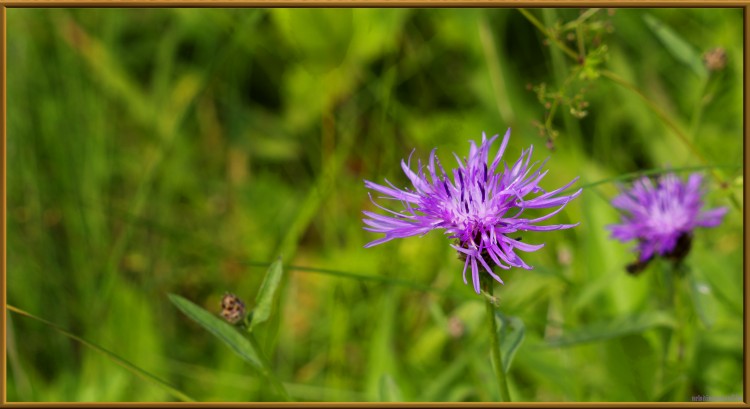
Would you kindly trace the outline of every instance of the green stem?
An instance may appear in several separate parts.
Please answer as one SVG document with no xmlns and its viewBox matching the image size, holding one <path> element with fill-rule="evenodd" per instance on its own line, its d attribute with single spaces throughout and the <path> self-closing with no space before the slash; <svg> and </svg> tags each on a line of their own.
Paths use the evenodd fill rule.
<svg viewBox="0 0 750 409">
<path fill-rule="evenodd" d="M 512 107 L 513 104 L 508 99 L 505 82 L 502 73 L 502 67 L 496 50 L 497 50 L 490 26 L 485 16 L 479 19 L 479 28 L 480 38 L 484 55 L 488 66 L 488 70 L 493 88 L 498 110 L 503 120 L 507 123 L 512 123 L 516 120 Z"/>
<path fill-rule="evenodd" d="M 674 287 L 676 290 L 674 296 L 673 309 L 677 327 L 674 330 L 676 350 L 673 354 L 673 359 L 678 369 L 678 373 L 685 374 L 688 370 L 692 357 L 688 352 L 687 340 L 689 339 L 689 332 L 692 326 L 686 325 L 688 318 L 685 307 L 686 302 L 684 296 L 689 291 L 685 287 L 686 281 L 681 277 L 676 268 L 674 268 Z M 674 391 L 673 400 L 677 400 L 689 395 L 689 382 L 687 377 L 680 377 Z"/>
<path fill-rule="evenodd" d="M 293 400 L 283 385 L 275 375 L 271 368 L 270 362 L 265 355 L 254 335 L 248 331 L 247 336 L 254 349 L 256 350 L 263 366 L 263 374 L 270 382 L 284 400 L 288 402 L 294 401 Z"/>
<path fill-rule="evenodd" d="M 507 380 L 502 359 L 502 354 L 500 348 L 501 345 L 494 311 L 495 307 L 491 301 L 493 290 L 493 283 L 485 283 L 485 291 L 490 297 L 486 299 L 486 314 L 487 318 L 490 322 L 491 336 L 491 355 L 493 363 L 495 375 L 497 380 L 501 399 L 501 401 L 507 402 L 511 402 Z"/>
<path fill-rule="evenodd" d="M 700 152 L 691 140 L 667 114 L 655 103 L 648 98 L 641 90 L 618 75 L 608 70 L 601 70 L 600 74 L 606 78 L 630 90 L 642 99 L 645 103 L 669 129 L 671 129 L 680 141 L 686 146 L 689 151 L 700 160 L 703 164 L 708 165 L 708 161 Z M 538 29 L 553 43 L 562 51 L 572 59 L 578 63 L 580 57 L 571 49 L 561 42 L 537 19 L 528 11 L 524 9 L 518 9 L 520 13 Z M 722 189 L 728 189 L 728 185 L 720 173 L 713 169 L 710 172 Z M 742 211 L 742 205 L 733 192 L 728 192 L 728 198 L 737 211 Z"/>
<path fill-rule="evenodd" d="M 102 354 L 116 364 L 124 368 L 139 377 L 155 384 L 161 387 L 175 397 L 184 402 L 195 402 L 195 400 L 156 376 L 140 368 L 103 347 L 88 341 L 62 328 L 51 322 L 27 312 L 12 305 L 6 303 L 6 309 L 11 312 L 21 315 L 39 322 L 53 329 L 63 335 L 93 350 Z"/>
<path fill-rule="evenodd" d="M 660 267 L 659 275 L 655 275 L 656 287 L 660 296 L 659 309 L 674 312 L 674 283 L 673 270 L 669 262 L 665 260 L 659 260 Z M 670 352 L 674 330 L 670 327 L 661 328 L 662 352 L 658 380 L 658 391 L 661 396 L 664 396 L 664 388 L 666 387 L 667 375 L 667 370 L 671 364 L 670 359 Z"/>
<path fill-rule="evenodd" d="M 634 85 L 628 82 L 618 75 L 608 70 L 602 70 L 601 75 L 618 84 L 630 90 L 642 99 L 646 104 L 660 119 L 692 153 L 697 158 L 704 164 L 708 165 L 708 161 L 700 152 L 690 139 L 670 117 L 654 102 L 647 97 Z M 716 169 L 712 169 L 711 173 L 722 189 L 726 189 L 727 184 Z M 742 211 L 742 206 L 739 201 L 735 196 L 733 192 L 729 192 L 728 197 L 737 210 Z"/>
<path fill-rule="evenodd" d="M 578 61 L 578 56 L 575 51 L 574 51 L 561 42 L 561 41 L 550 33 L 542 23 L 527 10 L 519 7 L 518 11 L 548 38 L 552 42 L 556 44 L 559 48 L 574 60 Z"/>
<path fill-rule="evenodd" d="M 688 136 L 690 137 L 691 141 L 695 140 L 697 131 L 703 115 L 704 109 L 706 105 L 705 101 L 710 81 L 712 77 L 710 73 L 705 78 L 701 80 L 700 89 L 698 100 L 695 105 L 693 113 L 691 116 Z"/>
<path fill-rule="evenodd" d="M 662 356 L 658 381 L 658 396 L 662 399 L 679 401 L 689 394 L 688 378 L 683 375 L 677 376 L 673 374 L 685 374 L 690 364 L 685 362 L 691 360 L 690 356 L 686 357 L 688 335 L 686 331 L 690 331 L 690 325 L 686 325 L 687 320 L 684 295 L 688 290 L 684 288 L 687 281 L 683 279 L 684 265 L 675 265 L 673 261 L 667 260 L 660 260 L 660 278 L 657 282 L 660 295 L 660 309 L 672 313 L 677 326 L 663 328 L 661 333 L 662 343 Z M 668 369 L 672 369 L 672 376 L 667 373 Z"/>
</svg>

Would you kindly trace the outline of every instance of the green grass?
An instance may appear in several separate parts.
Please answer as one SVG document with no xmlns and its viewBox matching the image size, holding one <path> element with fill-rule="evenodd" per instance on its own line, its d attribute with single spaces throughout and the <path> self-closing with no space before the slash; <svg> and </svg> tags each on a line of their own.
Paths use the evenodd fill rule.
<svg viewBox="0 0 750 409">
<path fill-rule="evenodd" d="M 606 9 L 582 15 L 578 9 L 262 9 L 8 9 L 7 303 L 46 322 L 8 311 L 7 401 L 254 401 L 279 399 L 261 374 L 176 308 L 166 294 L 176 294 L 217 315 L 224 292 L 236 293 L 251 309 L 269 264 L 281 255 L 285 267 L 274 312 L 252 332 L 276 376 L 295 401 L 497 401 L 482 297 L 461 282 L 462 263 L 439 232 L 363 249 L 376 235 L 363 231 L 362 210 L 373 209 L 362 180 L 408 184 L 398 164 L 411 153 L 424 159 L 435 146 L 447 165 L 452 151 L 465 156 L 469 140 L 513 130 L 505 160 L 512 161 L 531 143 L 538 161 L 550 156 L 542 187 L 555 188 L 580 175 L 584 193 L 553 219 L 561 223 L 581 221 L 576 229 L 527 235 L 530 242 L 546 242 L 544 249 L 522 256 L 535 270 L 509 270 L 495 291 L 503 316 L 518 318 L 526 330 L 509 370 L 510 393 L 515 401 L 688 401 L 695 395 L 725 396 L 743 393 L 743 62 L 742 9 Z M 721 227 L 696 231 L 687 277 L 674 282 L 678 297 L 675 309 L 660 304 L 661 272 L 656 264 L 635 278 L 623 270 L 634 258 L 629 245 L 612 241 L 604 227 L 619 220 L 609 203 L 619 182 L 667 167 L 706 173 L 708 205 L 731 208 Z M 727 67 L 714 73 L 704 69 L 701 54 L 715 46 L 726 49 Z M 587 116 L 575 119 L 566 104 L 583 90 Z M 583 67 L 558 45 L 589 57 Z M 601 62 L 591 52 L 606 44 Z M 545 147 L 547 135 L 553 135 L 554 151 Z"/>
</svg>

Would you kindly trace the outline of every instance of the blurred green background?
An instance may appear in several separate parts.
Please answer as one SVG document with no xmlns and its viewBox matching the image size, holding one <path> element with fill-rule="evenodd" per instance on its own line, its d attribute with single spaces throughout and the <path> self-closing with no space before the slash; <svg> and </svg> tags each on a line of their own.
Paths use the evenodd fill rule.
<svg viewBox="0 0 750 409">
<path fill-rule="evenodd" d="M 707 205 L 731 208 L 721 227 L 697 232 L 687 263 L 691 273 L 676 281 L 677 307 L 664 306 L 658 263 L 636 277 L 624 273 L 632 245 L 611 241 L 604 227 L 619 220 L 609 201 L 617 192 L 615 182 L 591 186 L 552 221 L 582 223 L 575 229 L 524 236 L 547 247 L 522 257 L 536 269 L 504 272 L 505 285 L 496 289 L 502 312 L 524 323 L 525 337 L 510 368 L 511 396 L 517 401 L 689 401 L 693 395 L 724 396 L 743 393 L 743 226 L 742 222 L 743 104 L 743 14 L 741 9 L 231 9 L 7 9 L 7 301 L 107 349 L 200 401 L 276 400 L 263 380 L 215 338 L 185 317 L 167 300 L 166 293 L 177 293 L 218 314 L 221 296 L 229 290 L 251 304 L 269 263 L 282 254 L 286 271 L 277 312 L 261 329 L 262 346 L 293 398 L 304 401 L 482 401 L 498 399 L 490 366 L 483 300 L 461 281 L 462 263 L 439 232 L 363 249 L 376 235 L 363 231 L 362 209 L 373 209 L 362 180 L 408 184 L 399 163 L 415 148 L 415 158 L 425 158 L 434 146 L 446 165 L 451 153 L 468 154 L 468 140 L 513 130 L 505 161 L 515 161 L 523 148 L 533 144 L 537 161 L 550 157 L 542 187 L 553 189 L 580 175 L 580 186 L 633 172 L 668 167 L 717 166 L 706 172 Z M 109 358 L 30 318 L 7 312 L 8 401 L 160 401 L 176 399 L 158 385 L 134 375 Z M 702 55 L 719 46 L 725 51 L 725 66 L 706 69 Z M 673 335 L 664 357 L 664 334 Z M 580 57 L 571 59 L 558 44 Z"/>
</svg>

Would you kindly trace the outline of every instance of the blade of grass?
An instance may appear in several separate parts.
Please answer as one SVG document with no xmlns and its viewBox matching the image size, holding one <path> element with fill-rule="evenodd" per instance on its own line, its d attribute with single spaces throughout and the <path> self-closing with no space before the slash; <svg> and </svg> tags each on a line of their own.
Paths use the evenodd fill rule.
<svg viewBox="0 0 750 409">
<path fill-rule="evenodd" d="M 180 376 L 213 386 L 221 382 L 228 383 L 228 386 L 239 389 L 246 389 L 248 384 L 259 381 L 258 377 L 251 374 L 239 374 L 235 372 L 225 372 L 212 367 L 205 366 L 173 360 L 167 360 L 168 369 L 176 376 Z M 327 396 L 337 394 L 347 401 L 366 401 L 366 397 L 361 392 L 349 390 L 339 391 L 332 391 L 329 387 L 307 384 L 284 382 L 283 385 L 290 393 L 290 395 L 299 400 L 310 401 L 325 401 Z"/>
<path fill-rule="evenodd" d="M 501 66 L 497 52 L 497 47 L 485 15 L 479 18 L 479 31 L 482 48 L 484 54 L 494 91 L 498 111 L 504 122 L 509 124 L 515 122 L 515 117 L 512 108 L 512 103 L 508 100 L 506 88 Z"/>
<path fill-rule="evenodd" d="M 701 61 L 700 57 L 690 44 L 682 38 L 667 25 L 657 18 L 650 14 L 644 14 L 643 19 L 649 28 L 657 36 L 664 46 L 664 47 L 673 57 L 687 66 L 701 79 L 707 77 L 707 71 Z"/>
<path fill-rule="evenodd" d="M 281 383 L 276 377 L 270 367 L 254 337 L 250 334 L 246 337 L 231 325 L 197 305 L 186 299 L 178 295 L 172 294 L 168 294 L 170 301 L 187 316 L 218 338 L 228 346 L 239 356 L 272 383 L 279 393 L 285 400 L 290 401 L 291 399 Z"/>
<path fill-rule="evenodd" d="M 474 299 L 471 295 L 458 292 L 449 291 L 424 285 L 406 280 L 389 277 L 361 274 L 329 269 L 300 266 L 289 265 L 284 268 L 290 271 L 296 271 L 314 273 L 366 281 L 372 281 L 379 282 L 390 285 L 399 285 L 421 291 L 430 292 L 454 298 L 467 300 Z M 245 265 L 263 267 L 269 266 L 272 263 L 256 262 L 249 261 L 244 263 Z"/>
<path fill-rule="evenodd" d="M 293 260 L 300 239 L 317 214 L 319 209 L 332 192 L 339 173 L 353 146 L 353 137 L 348 130 L 337 143 L 336 149 L 324 166 L 314 185 L 300 204 L 296 219 L 290 225 L 277 248 L 275 254 L 282 255 L 288 260 Z"/>
<path fill-rule="evenodd" d="M 446 366 L 442 372 L 434 375 L 429 383 L 423 389 L 423 393 L 420 399 L 423 401 L 433 401 L 445 399 L 444 393 L 454 384 L 457 383 L 458 378 L 465 374 L 467 366 L 473 358 L 474 351 L 476 348 L 476 344 L 463 348 L 461 353 L 458 357 L 451 360 L 450 364 Z"/>
<path fill-rule="evenodd" d="M 650 329 L 660 327 L 671 327 L 675 325 L 674 318 L 670 315 L 663 312 L 651 312 L 653 313 L 635 315 L 583 325 L 560 336 L 546 342 L 549 347 L 567 347 L 616 338 L 631 334 L 643 332 Z"/>
<path fill-rule="evenodd" d="M 188 300 L 180 296 L 173 294 L 168 294 L 170 301 L 187 316 L 221 340 L 258 372 L 265 374 L 266 370 L 263 366 L 258 352 L 249 341 L 234 327 L 202 308 Z"/>
<path fill-rule="evenodd" d="M 21 363 L 19 356 L 15 332 L 15 328 L 13 324 L 12 316 L 8 315 L 6 323 L 6 344 L 8 364 L 14 378 L 14 383 L 17 395 L 23 401 L 33 401 L 33 392 L 29 378 Z"/>
<path fill-rule="evenodd" d="M 195 400 L 154 375 L 140 368 L 121 357 L 102 347 L 91 342 L 85 340 L 73 334 L 50 322 L 18 308 L 11 305 L 6 304 L 6 308 L 10 311 L 25 317 L 30 318 L 46 325 L 69 338 L 91 349 L 101 353 L 114 362 L 137 376 L 162 388 L 176 398 L 184 402 L 195 402 Z"/>
<path fill-rule="evenodd" d="M 365 389 L 370 399 L 384 401 L 393 401 L 388 398 L 394 398 L 392 386 L 398 389 L 392 375 L 397 375 L 398 369 L 395 358 L 396 354 L 393 346 L 395 321 L 398 314 L 397 302 L 398 292 L 393 289 L 388 289 L 384 293 L 379 305 L 379 317 L 376 322 L 371 323 L 374 327 L 369 348 L 369 361 L 365 384 Z M 388 377 L 394 385 L 384 384 L 384 377 Z M 402 395 L 399 389 L 398 394 Z"/>
<path fill-rule="evenodd" d="M 380 402 L 399 402 L 403 401 L 403 396 L 400 389 L 393 378 L 388 374 L 383 374 L 380 380 Z"/>
<path fill-rule="evenodd" d="M 622 174 L 617 176 L 596 181 L 573 187 L 572 187 L 564 192 L 572 192 L 581 189 L 586 189 L 608 183 L 633 179 L 643 176 L 655 175 L 667 172 L 686 172 L 708 170 L 716 168 L 737 169 L 742 168 L 744 165 L 707 165 L 705 166 L 695 166 L 672 168 L 666 168 L 652 169 Z"/>
<path fill-rule="evenodd" d="M 601 75 L 633 92 L 641 98 L 646 104 L 659 118 L 693 154 L 697 158 L 703 163 L 708 165 L 708 161 L 700 152 L 690 139 L 670 117 L 655 103 L 650 99 L 634 85 L 630 83 L 615 73 L 607 70 L 602 70 Z M 714 167 L 711 169 L 711 173 L 720 186 L 726 185 L 726 183 Z M 738 211 L 742 211 L 742 206 L 732 192 L 729 196 L 731 202 Z"/>
<path fill-rule="evenodd" d="M 512 361 L 517 351 L 525 337 L 525 327 L 523 321 L 517 317 L 506 316 L 498 311 L 495 311 L 495 318 L 500 321 L 499 329 L 500 335 L 500 349 L 503 356 L 503 371 L 507 374 L 511 366 Z"/>
<path fill-rule="evenodd" d="M 256 306 L 253 311 L 252 320 L 247 331 L 251 331 L 259 324 L 267 321 L 271 314 L 274 302 L 277 298 L 278 290 L 282 275 L 282 264 L 281 257 L 271 264 L 266 274 L 256 297 Z"/>
<path fill-rule="evenodd" d="M 144 93 L 129 74 L 121 70 L 120 66 L 101 41 L 89 35 L 71 16 L 63 15 L 57 21 L 57 28 L 61 35 L 74 51 L 80 54 L 83 60 L 91 67 L 93 75 L 99 79 L 111 93 L 113 98 L 121 103 L 126 111 L 138 122 L 155 133 L 159 137 L 158 148 L 152 155 L 146 155 L 143 176 L 131 201 L 132 214 L 140 215 L 144 212 L 155 179 L 171 144 L 177 137 L 179 126 L 188 109 L 205 85 L 205 77 L 191 72 L 185 74 L 176 81 L 165 107 L 155 106 L 154 100 Z M 104 268 L 111 273 L 116 272 L 124 251 L 129 243 L 133 232 L 133 223 L 128 223 L 123 230 L 115 239 Z M 113 287 L 115 274 L 104 274 L 100 292 L 105 299 Z"/>
</svg>

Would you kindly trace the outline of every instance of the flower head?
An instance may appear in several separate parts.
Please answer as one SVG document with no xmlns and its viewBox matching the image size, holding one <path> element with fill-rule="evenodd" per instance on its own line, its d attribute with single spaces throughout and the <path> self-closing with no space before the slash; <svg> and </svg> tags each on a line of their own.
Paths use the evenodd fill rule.
<svg viewBox="0 0 750 409">
<path fill-rule="evenodd" d="M 471 265 L 473 288 L 480 294 L 480 271 L 485 271 L 497 281 L 503 283 L 490 266 L 490 262 L 505 270 L 514 267 L 532 269 L 514 251 L 519 250 L 527 252 L 539 250 L 544 244 L 530 244 L 510 236 L 519 231 L 545 231 L 571 228 L 579 224 L 537 225 L 561 211 L 566 204 L 581 193 L 580 189 L 571 195 L 559 195 L 575 182 L 577 178 L 561 188 L 546 193 L 538 184 L 549 171 L 542 171 L 543 163 L 532 172 L 538 162 L 529 165 L 533 146 L 524 151 L 512 167 L 501 161 L 510 136 L 510 128 L 506 133 L 494 158 L 490 162 L 489 150 L 499 134 L 488 140 L 484 133 L 479 147 L 471 140 L 469 155 L 463 161 L 454 153 L 458 167 L 447 173 L 432 149 L 426 169 L 419 160 L 416 172 L 412 171 L 410 159 L 402 162 L 402 169 L 414 187 L 400 190 L 386 180 L 388 187 L 365 180 L 365 187 L 382 194 L 382 198 L 399 200 L 404 208 L 395 212 L 372 202 L 390 214 L 386 216 L 367 211 L 362 211 L 368 218 L 363 220 L 368 231 L 384 233 L 385 237 L 370 242 L 364 247 L 371 247 L 393 239 L 425 234 L 436 229 L 441 229 L 457 242 L 451 245 L 464 258 L 463 281 L 467 284 L 466 271 Z M 526 209 L 540 209 L 559 207 L 548 214 L 534 218 L 521 217 Z"/>
<path fill-rule="evenodd" d="M 644 177 L 635 182 L 630 190 L 623 189 L 622 193 L 613 199 L 612 205 L 624 212 L 621 218 L 622 223 L 608 226 L 612 233 L 613 238 L 622 241 L 638 240 L 639 263 L 644 264 L 656 255 L 658 255 L 680 260 L 686 255 L 689 248 L 693 230 L 697 227 L 713 227 L 719 225 L 728 209 L 723 207 L 705 211 L 700 211 L 703 205 L 701 188 L 702 176 L 696 173 L 691 175 L 685 183 L 672 173 L 659 177 L 655 185 L 650 178 Z"/>
</svg>

